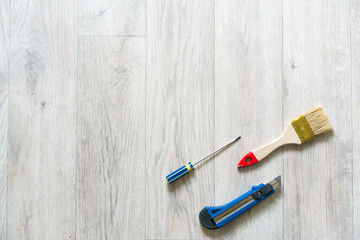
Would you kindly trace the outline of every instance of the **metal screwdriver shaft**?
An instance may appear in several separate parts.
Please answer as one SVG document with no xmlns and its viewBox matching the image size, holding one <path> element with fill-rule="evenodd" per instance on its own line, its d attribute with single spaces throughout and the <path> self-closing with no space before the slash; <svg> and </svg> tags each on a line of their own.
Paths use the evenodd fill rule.
<svg viewBox="0 0 360 240">
<path fill-rule="evenodd" d="M 167 181 L 170 183 L 171 183 L 180 178 L 188 173 L 192 170 L 194 170 L 194 166 L 207 159 L 208 159 L 216 154 L 220 152 L 229 146 L 233 143 L 241 138 L 241 135 L 230 142 L 223 146 L 217 150 L 216 150 L 205 157 L 201 159 L 194 164 L 193 165 L 190 161 L 187 165 L 180 168 L 167 176 L 166 177 Z"/>
<path fill-rule="evenodd" d="M 230 142 L 223 146 L 217 150 L 216 150 L 208 155 L 192 165 L 194 166 L 205 160 L 223 150 L 233 143 L 241 138 L 241 136 L 240 136 L 236 138 Z"/>
</svg>

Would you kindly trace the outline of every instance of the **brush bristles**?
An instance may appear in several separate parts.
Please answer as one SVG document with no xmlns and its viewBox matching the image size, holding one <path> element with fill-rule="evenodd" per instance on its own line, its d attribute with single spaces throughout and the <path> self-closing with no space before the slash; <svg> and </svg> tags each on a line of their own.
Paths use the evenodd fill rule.
<svg viewBox="0 0 360 240">
<path fill-rule="evenodd" d="M 332 126 L 328 118 L 328 116 L 324 110 L 323 107 L 319 106 L 318 106 L 305 113 L 304 115 L 309 124 L 315 135 L 318 135 L 328 131 L 332 129 Z"/>
</svg>

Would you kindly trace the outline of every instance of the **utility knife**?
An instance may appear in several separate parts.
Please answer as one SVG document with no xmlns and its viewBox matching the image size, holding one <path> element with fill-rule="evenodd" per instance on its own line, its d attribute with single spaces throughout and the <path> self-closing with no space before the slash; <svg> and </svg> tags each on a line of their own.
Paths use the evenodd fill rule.
<svg viewBox="0 0 360 240">
<path fill-rule="evenodd" d="M 224 205 L 220 206 L 207 206 L 200 212 L 199 217 L 201 224 L 205 227 L 209 229 L 217 229 L 223 226 L 232 221 L 246 212 L 255 206 L 262 201 L 266 199 L 280 189 L 281 185 L 281 176 L 278 176 L 266 184 L 262 183 L 258 185 L 254 185 L 251 190 L 242 195 L 230 202 Z"/>
</svg>

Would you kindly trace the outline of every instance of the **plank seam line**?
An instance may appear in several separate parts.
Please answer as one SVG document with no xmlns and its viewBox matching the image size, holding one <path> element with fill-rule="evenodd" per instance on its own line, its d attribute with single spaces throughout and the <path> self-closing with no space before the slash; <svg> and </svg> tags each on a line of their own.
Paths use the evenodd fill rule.
<svg viewBox="0 0 360 240">
<path fill-rule="evenodd" d="M 147 211 L 146 207 L 147 203 L 147 188 L 146 184 L 147 178 L 147 66 L 148 60 L 147 37 L 145 39 L 145 87 L 144 91 L 145 97 L 144 95 L 145 109 L 145 119 L 144 126 L 145 130 L 144 147 L 144 162 L 145 160 L 144 169 L 144 177 L 145 195 L 144 199 L 145 213 L 145 226 L 144 233 L 145 239 L 147 236 Z M 146 5 L 145 18 L 146 16 L 145 23 L 145 30 L 146 36 L 148 31 L 147 29 L 148 17 L 147 13 L 148 9 L 148 4 L 146 0 Z"/>
<path fill-rule="evenodd" d="M 353 67 L 352 36 L 352 1 L 348 1 L 349 7 L 348 12 L 349 30 L 349 34 L 350 62 L 350 81 L 351 87 L 350 85 L 351 107 L 350 105 L 351 111 L 351 141 L 351 152 L 352 160 L 351 158 L 352 180 L 352 197 L 353 199 L 355 193 L 354 188 L 354 136 L 353 131 L 354 127 L 353 122 L 354 124 L 354 111 L 353 84 Z M 355 213 L 354 200 L 352 203 L 352 237 L 356 238 L 355 237 Z"/>
<path fill-rule="evenodd" d="M 281 20 L 282 18 L 281 25 L 281 30 L 282 40 L 281 45 L 282 43 L 282 50 L 281 48 L 282 54 L 282 79 L 281 84 L 282 82 L 282 89 L 281 87 L 282 93 L 282 120 L 284 123 L 284 1 L 282 0 L 281 2 L 282 6 L 281 7 L 282 12 Z M 282 239 L 285 239 L 285 229 L 284 225 L 285 217 L 285 194 L 283 195 L 282 218 Z M 284 155 L 285 151 L 283 147 L 282 152 L 282 176 L 284 183 L 285 181 L 285 160 Z"/>
<path fill-rule="evenodd" d="M 7 69 L 8 71 L 7 88 L 8 86 L 7 101 L 7 141 L 6 146 L 7 144 L 6 153 L 6 189 L 6 195 L 7 193 L 6 200 L 6 226 L 5 235 L 7 239 L 8 237 L 9 221 L 9 170 L 9 158 L 10 154 L 9 152 L 10 146 L 9 135 L 10 137 L 9 130 L 9 112 L 10 92 L 10 72 L 11 60 L 10 62 L 11 57 L 10 52 L 11 54 L 11 21 L 12 7 L 11 0 L 9 0 L 9 6 L 8 33 L 8 63 Z"/>
<path fill-rule="evenodd" d="M 78 35 L 79 38 L 146 38 L 146 35 L 138 35 L 140 36 L 132 35 Z"/>
<path fill-rule="evenodd" d="M 213 16 L 214 20 L 213 21 L 214 26 L 213 39 L 213 65 L 214 63 L 213 68 L 214 68 L 213 73 L 213 125 L 214 123 L 213 132 L 213 149 L 215 149 L 216 135 L 216 1 L 214 0 L 213 3 L 213 10 L 214 8 Z M 216 174 L 216 155 L 214 156 L 213 169 L 213 179 L 214 177 L 213 186 L 213 199 L 214 205 L 216 202 L 216 182 L 215 178 Z M 214 232 L 212 237 L 216 240 L 216 232 Z"/>
</svg>

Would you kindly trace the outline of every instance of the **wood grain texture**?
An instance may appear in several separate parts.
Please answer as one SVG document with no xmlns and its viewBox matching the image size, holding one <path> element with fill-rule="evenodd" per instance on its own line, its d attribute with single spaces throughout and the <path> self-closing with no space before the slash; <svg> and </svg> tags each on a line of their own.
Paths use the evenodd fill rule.
<svg viewBox="0 0 360 240">
<path fill-rule="evenodd" d="M 0 239 L 360 239 L 360 133 L 357 128 L 360 122 L 360 0 L 281 1 L 239 0 L 196 1 L 176 0 L 74 0 L 2 0 L 0 4 Z M 253 166 L 237 169 L 236 165 L 247 152 L 275 139 L 281 134 L 288 121 L 318 104 L 322 104 L 335 130 L 300 146 L 287 146 L 277 150 Z M 281 192 L 218 231 L 209 231 L 201 226 L 198 217 L 202 207 L 225 204 L 247 191 L 255 184 L 266 182 L 281 174 L 283 184 Z M 194 162 L 239 135 L 242 139 L 170 186 L 166 181 L 166 175 L 189 162 Z"/>
<path fill-rule="evenodd" d="M 8 197 L 7 192 L 7 183 L 8 151 L 8 93 L 9 71 L 9 33 L 10 5 L 10 1 L 0 1 L 0 239 L 7 239 L 7 201 Z"/>
<path fill-rule="evenodd" d="M 11 26 L 9 104 L 9 156 L 8 179 L 8 239 L 67 239 L 75 234 L 75 187 L 76 101 L 76 35 L 77 30 L 76 5 L 73 1 L 21 0 L 11 0 Z"/>
<path fill-rule="evenodd" d="M 144 36 L 146 33 L 146 0 L 115 0 L 79 0 L 79 35 L 96 36 L 126 36 L 130 35 L 139 36 Z"/>
<path fill-rule="evenodd" d="M 214 233 L 202 227 L 198 219 L 199 211 L 208 204 L 213 203 L 214 197 L 214 160 L 210 160 L 173 184 L 168 184 L 165 177 L 173 171 L 186 164 L 190 161 L 194 162 L 214 150 L 214 19 L 214 8 L 213 1 L 204 0 L 191 2 L 178 0 L 174 1 L 158 0 L 160 1 L 148 1 L 147 50 L 147 101 L 146 150 L 146 238 L 153 239 L 200 239 L 214 236 Z"/>
<path fill-rule="evenodd" d="M 78 120 L 78 162 L 77 173 L 78 177 L 77 202 L 77 239 L 145 239 L 145 233 L 145 150 L 145 38 L 80 38 L 79 49 Z"/>
<path fill-rule="evenodd" d="M 285 239 L 357 239 L 353 237 L 353 202 L 358 201 L 353 197 L 352 186 L 352 146 L 351 142 L 317 142 L 310 144 L 310 142 L 300 147 L 288 147 L 285 154 L 284 177 L 285 181 L 284 188 L 284 235 Z"/>
<path fill-rule="evenodd" d="M 360 133 L 359 129 L 360 123 L 360 95 L 359 97 L 360 89 L 360 0 L 351 0 L 351 33 L 352 65 L 352 119 L 353 121 L 352 126 L 353 148 L 353 189 L 354 197 L 353 195 L 354 203 L 354 239 L 360 238 L 360 172 Z"/>
<path fill-rule="evenodd" d="M 324 135 L 318 139 L 344 140 L 347 141 L 352 139 L 351 128 L 346 126 L 351 126 L 351 118 L 345 116 L 351 116 L 350 43 L 349 0 L 322 0 L 310 3 L 302 1 L 284 1 L 283 34 L 283 47 L 284 51 L 283 60 L 284 84 L 284 115 L 288 121 L 295 117 L 320 104 L 324 106 L 324 110 L 328 113 L 330 121 L 333 126 L 334 130 L 333 134 Z"/>
<path fill-rule="evenodd" d="M 284 1 L 284 38 L 283 42 L 284 56 L 283 64 L 284 78 L 284 116 L 287 121 L 319 104 L 323 105 L 334 128 L 333 132 L 320 136 L 301 147 L 285 147 L 284 210 L 284 238 L 289 239 L 305 239 L 314 238 L 337 239 L 352 239 L 354 227 L 353 209 L 352 152 L 352 119 L 346 116 L 351 116 L 351 58 L 349 1 L 334 1 L 320 1 L 309 3 L 297 1 Z M 324 140 L 333 142 L 321 142 Z"/>
<path fill-rule="evenodd" d="M 265 1 L 232 0 L 230 1 L 216 1 L 215 30 L 215 56 L 215 113 L 216 145 L 219 145 L 235 135 L 240 135 L 244 137 L 238 143 L 216 157 L 215 174 L 215 205 L 222 205 L 234 199 L 249 190 L 252 186 L 261 182 L 266 183 L 283 172 L 283 162 L 280 150 L 276 151 L 261 162 L 251 167 L 236 169 L 237 164 L 245 154 L 251 150 L 275 139 L 282 133 L 284 126 L 282 116 L 282 2 L 277 0 Z M 281 239 L 283 231 L 283 218 L 282 214 L 283 202 L 282 194 L 278 194 L 263 203 L 261 207 L 255 208 L 216 233 L 216 238 L 225 239 Z"/>
</svg>

